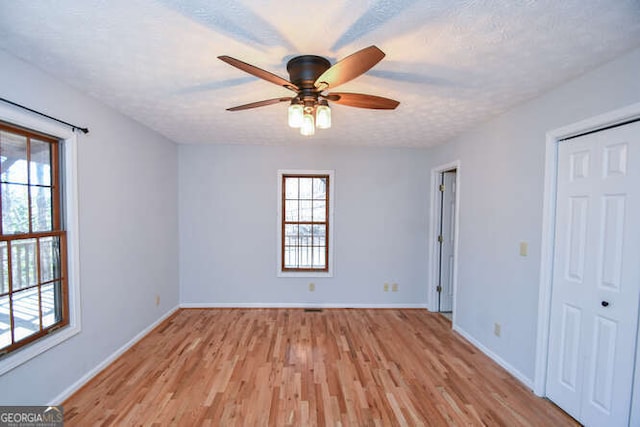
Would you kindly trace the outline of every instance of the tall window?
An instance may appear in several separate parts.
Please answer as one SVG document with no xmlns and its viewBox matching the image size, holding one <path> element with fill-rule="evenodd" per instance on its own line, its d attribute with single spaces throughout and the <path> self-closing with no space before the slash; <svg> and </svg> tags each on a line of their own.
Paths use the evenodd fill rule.
<svg viewBox="0 0 640 427">
<path fill-rule="evenodd" d="M 0 123 L 0 206 L 2 217 L 0 224 L 0 355 L 5 354 L 47 335 L 51 331 L 68 323 L 68 298 L 66 266 L 66 234 L 62 227 L 59 155 L 59 143 L 56 139 Z"/>
<path fill-rule="evenodd" d="M 329 242 L 330 196 L 330 175 L 326 174 L 309 175 L 305 174 L 282 174 L 281 257 L 281 272 L 329 272 L 329 245 L 333 242 Z"/>
</svg>

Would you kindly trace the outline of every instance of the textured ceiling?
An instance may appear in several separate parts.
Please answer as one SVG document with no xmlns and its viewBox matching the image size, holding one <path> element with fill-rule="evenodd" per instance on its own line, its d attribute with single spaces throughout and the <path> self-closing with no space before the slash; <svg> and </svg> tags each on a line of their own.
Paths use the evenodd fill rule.
<svg viewBox="0 0 640 427">
<path fill-rule="evenodd" d="M 496 115 L 640 45 L 640 0 L 362 0 L 317 2 L 297 0 L 60 0 L 0 1 L 0 47 L 98 99 L 179 143 L 314 144 L 401 146 L 431 146 L 443 142 Z M 291 95 L 287 90 L 251 76 L 215 58 L 227 54 L 286 78 L 286 61 L 297 54 L 317 54 L 335 61 L 374 43 L 388 55 L 368 73 L 339 87 L 338 91 L 373 94 L 401 101 L 396 111 L 376 111 L 333 105 L 333 127 L 306 138 L 286 125 L 286 103 L 238 112 L 226 112 L 225 108 L 260 100 Z M 91 117 L 66 118 L 91 127 Z"/>
</svg>

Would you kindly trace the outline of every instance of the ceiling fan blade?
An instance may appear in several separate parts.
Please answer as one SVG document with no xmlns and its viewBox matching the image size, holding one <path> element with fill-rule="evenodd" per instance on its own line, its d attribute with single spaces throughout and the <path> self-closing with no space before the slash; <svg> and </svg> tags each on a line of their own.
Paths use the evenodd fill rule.
<svg viewBox="0 0 640 427">
<path fill-rule="evenodd" d="M 287 80 L 267 71 L 254 66 L 234 58 L 224 55 L 217 57 L 219 59 L 239 69 L 257 77 L 296 92 L 299 90 L 297 86 Z"/>
<path fill-rule="evenodd" d="M 315 83 L 316 88 L 323 90 L 336 87 L 363 74 L 384 58 L 385 54 L 376 46 L 372 45 L 357 52 L 341 60 L 335 64 L 318 77 Z"/>
<path fill-rule="evenodd" d="M 335 92 L 327 95 L 326 97 L 328 100 L 338 104 L 354 107 L 370 109 L 386 109 L 391 110 L 396 108 L 401 103 L 395 100 L 387 98 L 371 95 L 355 93 L 335 93 Z"/>
<path fill-rule="evenodd" d="M 243 110 L 260 107 L 274 104 L 282 102 L 290 102 L 292 99 L 292 97 L 282 97 L 280 98 L 276 98 L 267 100 L 259 101 L 235 107 L 227 108 L 227 111 L 238 111 Z"/>
</svg>

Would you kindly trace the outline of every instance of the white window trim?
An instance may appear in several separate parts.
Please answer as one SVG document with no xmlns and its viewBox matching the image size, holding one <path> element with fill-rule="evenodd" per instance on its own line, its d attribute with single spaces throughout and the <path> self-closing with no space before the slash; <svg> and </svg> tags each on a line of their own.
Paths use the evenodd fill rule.
<svg viewBox="0 0 640 427">
<path fill-rule="evenodd" d="M 335 245 L 334 232 L 335 228 L 334 215 L 334 211 L 336 200 L 336 185 L 334 177 L 334 170 L 291 170 L 278 170 L 278 174 L 277 189 L 278 193 L 277 198 L 278 202 L 277 213 L 277 246 L 276 250 L 277 254 L 277 277 L 312 277 L 316 278 L 329 277 L 333 277 L 334 265 L 334 251 Z M 329 175 L 330 184 L 329 191 L 329 235 L 328 233 L 329 242 L 328 271 L 324 272 L 294 272 L 282 271 L 282 239 L 281 226 L 283 217 L 282 206 L 282 183 L 283 175 Z"/>
<path fill-rule="evenodd" d="M 69 304 L 69 324 L 45 337 L 37 340 L 0 358 L 0 375 L 12 370 L 53 347 L 69 339 L 81 331 L 79 270 L 78 205 L 77 178 L 77 141 L 76 134 L 69 128 L 65 126 L 10 105 L 0 104 L 0 120 L 12 124 L 56 137 L 62 141 L 64 152 L 64 182 L 63 195 L 65 225 L 67 236 L 67 260 Z"/>
</svg>

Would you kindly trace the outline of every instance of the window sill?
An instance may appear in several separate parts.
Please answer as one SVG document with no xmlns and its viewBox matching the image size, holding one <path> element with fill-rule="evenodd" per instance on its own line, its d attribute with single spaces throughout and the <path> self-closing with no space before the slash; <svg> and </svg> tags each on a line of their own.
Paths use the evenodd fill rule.
<svg viewBox="0 0 640 427">
<path fill-rule="evenodd" d="M 288 272 L 278 271 L 277 277 L 282 277 L 315 278 L 324 278 L 333 277 L 333 271 L 325 272 Z"/>
<path fill-rule="evenodd" d="M 56 331 L 49 336 L 38 340 L 0 358 L 0 376 L 23 364 L 46 351 L 78 334 L 82 330 L 78 325 L 70 325 Z"/>
</svg>

